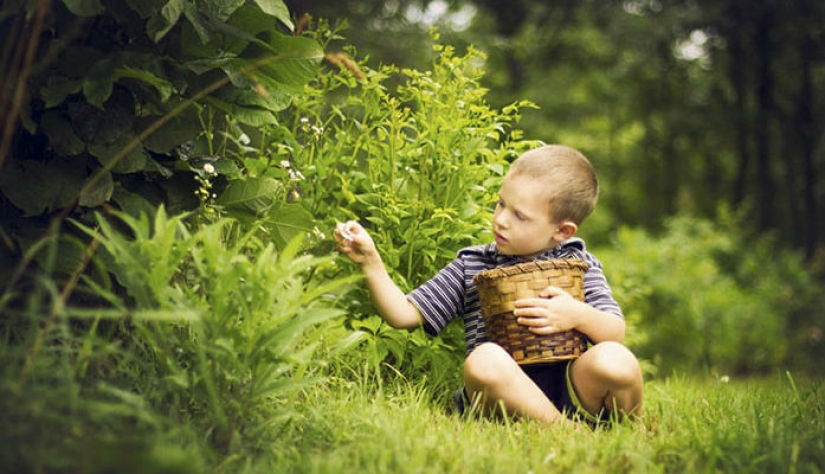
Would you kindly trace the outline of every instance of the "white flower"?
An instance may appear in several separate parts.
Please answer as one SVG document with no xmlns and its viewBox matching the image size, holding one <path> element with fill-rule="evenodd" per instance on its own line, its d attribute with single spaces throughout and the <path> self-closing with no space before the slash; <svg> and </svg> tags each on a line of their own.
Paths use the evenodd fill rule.
<svg viewBox="0 0 825 474">
<path fill-rule="evenodd" d="M 212 164 L 208 163 L 207 163 L 203 165 L 203 169 L 206 173 L 210 174 L 215 173 L 215 168 Z"/>
</svg>

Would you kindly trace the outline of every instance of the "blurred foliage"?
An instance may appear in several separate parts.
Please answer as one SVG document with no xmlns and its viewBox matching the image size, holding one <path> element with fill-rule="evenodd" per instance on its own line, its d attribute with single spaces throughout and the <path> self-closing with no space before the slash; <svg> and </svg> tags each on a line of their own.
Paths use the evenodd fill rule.
<svg viewBox="0 0 825 474">
<path fill-rule="evenodd" d="M 629 325 L 628 336 L 630 345 L 659 372 L 666 374 L 674 370 L 703 370 L 721 374 L 751 374 L 770 373 L 782 367 L 816 372 L 821 370 L 818 360 L 825 356 L 822 342 L 825 331 L 825 320 L 818 310 L 825 302 L 818 282 L 800 255 L 778 246 L 774 237 L 749 238 L 741 232 L 740 217 L 725 213 L 726 219 L 718 222 L 695 218 L 679 217 L 667 221 L 662 235 L 654 235 L 639 229 L 624 228 L 619 231 L 613 243 L 599 250 L 618 300 L 625 310 Z"/>
<path fill-rule="evenodd" d="M 818 0 L 791 1 L 583 0 L 540 1 L 536 0 L 412 0 L 401 2 L 308 0 L 291 2 L 295 11 L 349 22 L 352 27 L 346 38 L 376 64 L 422 67 L 431 57 L 420 43 L 428 26 L 437 26 L 445 42 L 461 50 L 470 45 L 486 54 L 486 74 L 481 82 L 493 107 L 526 98 L 540 109 L 526 112 L 520 125 L 527 137 L 577 146 L 595 162 L 603 178 L 600 221 L 589 237 L 607 243 L 609 232 L 627 224 L 658 231 L 668 217 L 683 213 L 714 219 L 721 204 L 748 211 L 748 231 L 777 233 L 783 245 L 798 249 L 821 267 L 825 254 L 821 215 L 825 207 L 823 133 L 825 121 L 825 4 Z"/>
</svg>

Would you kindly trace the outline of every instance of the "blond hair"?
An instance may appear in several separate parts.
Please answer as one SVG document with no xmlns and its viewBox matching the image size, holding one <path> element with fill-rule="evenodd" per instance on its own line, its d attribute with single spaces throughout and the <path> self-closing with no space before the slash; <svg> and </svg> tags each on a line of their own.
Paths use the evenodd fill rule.
<svg viewBox="0 0 825 474">
<path fill-rule="evenodd" d="M 579 225 L 594 210 L 598 197 L 598 177 L 591 163 L 581 152 L 563 145 L 546 145 L 524 153 L 512 163 L 508 174 L 517 175 L 525 175 L 545 183 L 549 198 L 551 217 L 554 221 L 570 220 Z"/>
</svg>

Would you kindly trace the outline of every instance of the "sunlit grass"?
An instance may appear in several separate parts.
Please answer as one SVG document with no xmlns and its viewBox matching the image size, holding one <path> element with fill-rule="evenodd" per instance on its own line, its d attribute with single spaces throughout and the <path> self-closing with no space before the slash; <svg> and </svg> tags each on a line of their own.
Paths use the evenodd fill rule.
<svg viewBox="0 0 825 474">
<path fill-rule="evenodd" d="M 785 375 L 767 379 L 723 380 L 674 377 L 647 383 L 646 418 L 643 424 L 619 424 L 609 429 L 577 430 L 528 422 L 490 421 L 456 416 L 423 382 L 398 379 L 378 385 L 373 378 L 362 374 L 352 378 L 334 378 L 306 393 L 301 414 L 272 448 L 273 456 L 265 455 L 245 465 L 247 472 L 261 472 L 271 468 L 281 472 L 331 473 L 352 472 L 389 473 L 431 472 L 435 473 L 624 472 L 782 472 L 816 473 L 825 471 L 825 383 L 821 381 L 794 381 Z"/>
</svg>

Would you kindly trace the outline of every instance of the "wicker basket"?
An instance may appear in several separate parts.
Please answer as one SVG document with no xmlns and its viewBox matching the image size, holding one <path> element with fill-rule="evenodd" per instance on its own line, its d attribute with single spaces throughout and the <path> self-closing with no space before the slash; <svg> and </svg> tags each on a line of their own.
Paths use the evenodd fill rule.
<svg viewBox="0 0 825 474">
<path fill-rule="evenodd" d="M 578 358 L 587 348 L 586 338 L 579 332 L 574 330 L 546 335 L 538 335 L 531 332 L 524 326 L 518 324 L 513 314 L 514 304 L 517 299 L 536 297 L 546 286 L 556 286 L 565 290 L 578 300 L 583 301 L 584 297 L 583 282 L 588 265 L 579 259 L 558 259 L 530 262 L 483 271 L 474 277 L 474 281 L 477 285 L 482 314 L 490 340 L 500 345 L 511 354 L 518 364 L 548 363 Z"/>
</svg>

